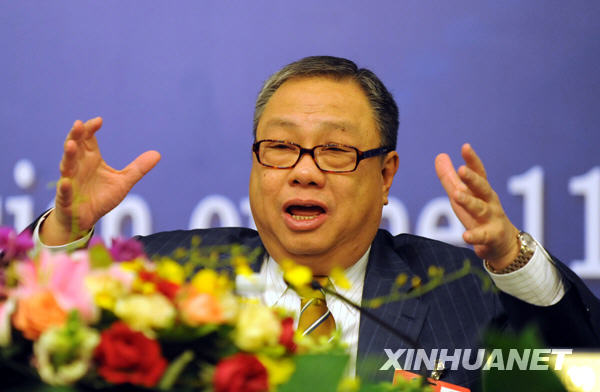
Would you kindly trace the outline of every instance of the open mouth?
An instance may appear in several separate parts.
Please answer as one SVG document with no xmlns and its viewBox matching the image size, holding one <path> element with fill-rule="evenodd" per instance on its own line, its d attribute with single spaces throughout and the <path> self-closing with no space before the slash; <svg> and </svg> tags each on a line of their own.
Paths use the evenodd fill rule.
<svg viewBox="0 0 600 392">
<path fill-rule="evenodd" d="M 325 209 L 323 207 L 316 205 L 290 205 L 284 210 L 295 220 L 300 221 L 304 221 L 316 219 L 320 215 L 325 213 Z"/>
</svg>

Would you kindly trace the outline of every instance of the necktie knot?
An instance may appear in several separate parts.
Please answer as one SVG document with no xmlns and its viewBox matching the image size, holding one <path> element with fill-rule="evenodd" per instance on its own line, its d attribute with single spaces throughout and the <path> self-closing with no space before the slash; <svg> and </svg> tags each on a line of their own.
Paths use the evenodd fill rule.
<svg viewBox="0 0 600 392">
<path fill-rule="evenodd" d="M 311 290 L 301 296 L 301 307 L 298 325 L 298 330 L 304 335 L 310 335 L 315 337 L 322 336 L 330 337 L 335 330 L 335 322 L 327 306 L 324 292 L 321 290 Z M 314 277 L 322 287 L 326 287 L 331 284 L 327 276 Z"/>
<path fill-rule="evenodd" d="M 321 289 L 307 289 L 302 291 L 298 293 L 302 300 L 308 300 L 313 298 L 325 301 L 325 292 Z M 318 282 L 321 287 L 327 288 L 331 286 L 331 282 L 327 276 L 317 276 L 312 279 Z"/>
</svg>

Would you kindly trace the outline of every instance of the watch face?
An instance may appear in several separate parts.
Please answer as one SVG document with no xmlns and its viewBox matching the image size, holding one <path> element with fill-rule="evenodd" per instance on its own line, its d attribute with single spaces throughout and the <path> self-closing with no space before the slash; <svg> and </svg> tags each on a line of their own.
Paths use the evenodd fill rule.
<svg viewBox="0 0 600 392">
<path fill-rule="evenodd" d="M 525 232 L 520 232 L 519 237 L 523 246 L 527 247 L 528 249 L 533 250 L 536 248 L 536 244 L 535 240 L 531 237 L 531 235 Z"/>
</svg>

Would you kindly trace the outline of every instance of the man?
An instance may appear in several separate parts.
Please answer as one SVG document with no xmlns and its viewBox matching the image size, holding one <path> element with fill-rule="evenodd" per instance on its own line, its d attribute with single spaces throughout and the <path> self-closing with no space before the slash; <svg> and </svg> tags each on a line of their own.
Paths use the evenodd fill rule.
<svg viewBox="0 0 600 392">
<path fill-rule="evenodd" d="M 263 264 L 257 267 L 267 286 L 262 299 L 268 304 L 300 311 L 301 298 L 284 283 L 278 263 L 287 258 L 311 268 L 314 274 L 327 276 L 333 267 L 343 267 L 353 283 L 352 289 L 334 288 L 356 302 L 389 293 L 398 273 L 424 276 L 429 266 L 438 265 L 449 271 L 460 267 L 464 259 L 483 258 L 498 287 L 509 294 L 483 293 L 476 278 L 470 277 L 439 288 L 421 298 L 380 306 L 375 313 L 427 349 L 476 348 L 482 328 L 491 324 L 519 327 L 530 321 L 538 324 L 549 345 L 567 346 L 600 345 L 600 307 L 597 300 L 574 274 L 549 255 L 525 233 L 521 233 L 507 218 L 496 194 L 487 181 L 484 166 L 468 143 L 461 151 L 466 164 L 455 170 L 447 154 L 436 157 L 436 171 L 457 216 L 465 226 L 464 240 L 474 246 L 474 252 L 410 235 L 393 236 L 377 228 L 400 160 L 395 151 L 399 113 L 391 94 L 372 72 L 358 68 L 349 60 L 325 56 L 304 58 L 283 68 L 265 83 L 256 102 L 254 125 L 255 142 L 250 182 L 250 202 L 258 233 L 248 229 L 216 229 L 199 231 L 205 244 L 237 242 L 266 249 Z M 159 161 L 160 155 L 153 150 L 142 154 L 122 171 L 111 169 L 102 159 L 94 135 L 103 121 L 98 118 L 84 122 L 76 121 L 65 142 L 56 197 L 56 208 L 39 221 L 35 230 L 44 246 L 83 246 L 95 222 L 124 198 L 131 187 Z M 407 344 L 332 296 L 325 297 L 328 308 L 353 357 L 358 359 L 356 370 L 362 376 L 392 379 L 388 373 L 370 370 L 365 358 L 373 355 L 379 368 L 387 358 L 383 349 L 407 348 Z M 155 234 L 142 239 L 148 253 L 167 254 L 179 246 L 187 246 L 194 230 Z M 445 380 L 477 389 L 479 374 L 460 368 L 445 373 Z M 74 237 L 71 222 L 74 214 L 82 232 Z"/>
</svg>

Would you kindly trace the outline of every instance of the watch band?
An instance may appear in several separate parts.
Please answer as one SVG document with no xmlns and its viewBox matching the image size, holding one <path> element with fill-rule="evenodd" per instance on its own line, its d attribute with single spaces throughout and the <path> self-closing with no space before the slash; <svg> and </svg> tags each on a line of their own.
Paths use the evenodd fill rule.
<svg viewBox="0 0 600 392">
<path fill-rule="evenodd" d="M 527 233 L 522 231 L 516 236 L 521 246 L 520 247 L 519 253 L 513 262 L 501 270 L 497 271 L 486 261 L 485 261 L 487 268 L 496 274 L 505 274 L 513 272 L 521 268 L 527 264 L 532 257 L 535 251 L 537 245 L 534 239 Z"/>
</svg>

